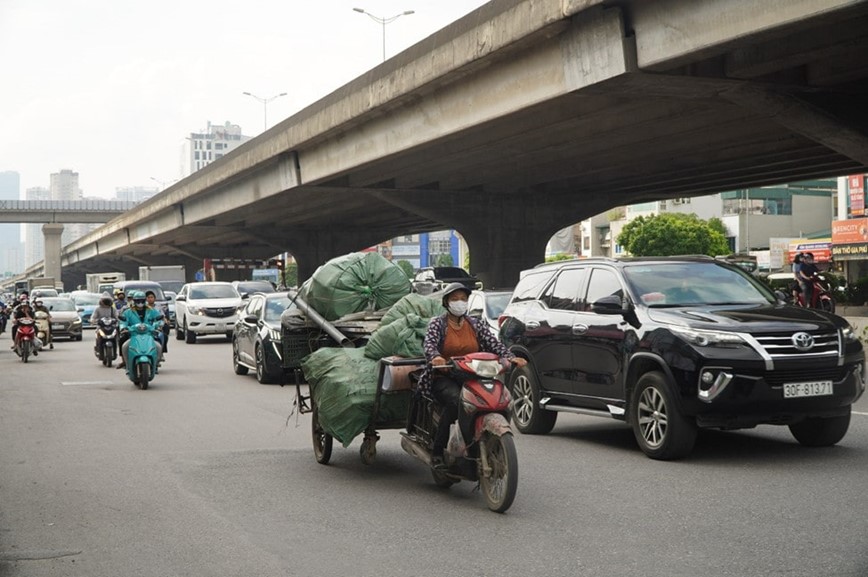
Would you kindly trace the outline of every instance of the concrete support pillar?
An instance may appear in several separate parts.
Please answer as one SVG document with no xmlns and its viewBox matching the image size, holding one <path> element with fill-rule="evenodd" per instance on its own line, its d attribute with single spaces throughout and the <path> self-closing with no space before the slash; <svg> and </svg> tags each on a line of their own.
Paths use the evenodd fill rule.
<svg viewBox="0 0 868 577">
<path fill-rule="evenodd" d="M 356 230 L 336 229 L 334 230 L 297 231 L 286 239 L 286 247 L 288 252 L 292 254 L 298 266 L 298 280 L 299 284 L 310 278 L 317 268 L 329 260 L 348 253 L 357 251 L 381 241 L 388 237 L 379 235 L 368 230 Z"/>
<path fill-rule="evenodd" d="M 44 276 L 54 278 L 56 282 L 61 282 L 61 237 L 64 227 L 62 224 L 53 223 L 43 224 L 42 230 L 44 237 L 44 248 L 45 252 L 44 259 Z"/>
</svg>

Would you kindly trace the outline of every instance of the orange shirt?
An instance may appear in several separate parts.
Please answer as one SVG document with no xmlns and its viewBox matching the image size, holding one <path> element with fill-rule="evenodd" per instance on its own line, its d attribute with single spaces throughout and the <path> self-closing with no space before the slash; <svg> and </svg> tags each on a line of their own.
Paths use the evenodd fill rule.
<svg viewBox="0 0 868 577">
<path fill-rule="evenodd" d="M 462 321 L 461 328 L 456 328 L 451 322 L 447 321 L 447 328 L 442 350 L 441 355 L 448 360 L 453 357 L 460 356 L 470 353 L 479 351 L 479 347 L 476 334 L 470 322 L 465 319 Z"/>
</svg>

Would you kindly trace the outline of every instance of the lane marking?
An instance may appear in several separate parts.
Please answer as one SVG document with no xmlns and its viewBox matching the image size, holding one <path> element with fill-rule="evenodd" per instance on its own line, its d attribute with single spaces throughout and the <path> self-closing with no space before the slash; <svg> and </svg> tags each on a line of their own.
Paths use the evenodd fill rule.
<svg viewBox="0 0 868 577">
<path fill-rule="evenodd" d="M 868 412 L 863 412 L 853 411 L 852 414 L 864 416 L 868 416 Z"/>
<path fill-rule="evenodd" d="M 113 381 L 65 381 L 60 384 L 66 386 L 95 385 L 110 385 L 114 384 Z"/>
</svg>

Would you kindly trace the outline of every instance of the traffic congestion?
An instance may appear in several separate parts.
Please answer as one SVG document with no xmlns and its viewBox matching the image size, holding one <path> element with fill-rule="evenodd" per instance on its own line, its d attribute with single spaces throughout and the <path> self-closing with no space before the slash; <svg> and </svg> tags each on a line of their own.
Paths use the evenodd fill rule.
<svg viewBox="0 0 868 577">
<path fill-rule="evenodd" d="M 559 575 L 565 565 L 595 568 L 587 574 L 647 574 L 642 563 L 657 563 L 672 575 L 687 567 L 718 575 L 744 574 L 750 566 L 777 569 L 806 563 L 794 540 L 811 513 L 844 527 L 818 539 L 821 547 L 842 546 L 835 575 L 857 575 L 865 558 L 855 544 L 864 534 L 865 499 L 851 491 L 818 495 L 814 489 L 826 468 L 837 491 L 855 480 L 854 464 L 868 464 L 868 420 L 863 399 L 862 344 L 850 322 L 829 313 L 790 306 L 737 267 L 713 259 L 689 258 L 567 261 L 527 271 L 507 299 L 491 298 L 491 311 L 478 281 L 446 282 L 419 293 L 400 268 L 369 254 L 356 253 L 326 263 L 308 284 L 288 290 L 218 281 L 186 283 L 178 292 L 171 321 L 164 299 L 139 281 L 121 281 L 99 297 L 82 332 L 39 336 L 27 363 L 14 349 L 1 356 L 16 385 L 0 387 L 3 433 L 23 423 L 10 407 L 21 404 L 21 395 L 59 396 L 46 411 L 55 418 L 63 401 L 84 420 L 60 417 L 71 451 L 87 470 L 67 462 L 38 483 L 79 485 L 93 478 L 110 496 L 133 484 L 142 503 L 159 504 L 164 482 L 183 483 L 185 491 L 169 490 L 171 502 L 201 518 L 201 504 L 229 525 L 233 550 L 244 558 L 252 553 L 235 541 L 241 535 L 273 553 L 274 568 L 288 563 L 251 523 L 250 513 L 308 547 L 296 558 L 307 574 L 333 574 L 357 556 L 363 574 L 401 575 L 402 564 L 376 574 L 371 549 L 380 551 L 383 526 L 410 550 L 405 531 L 430 516 L 437 550 L 448 551 L 450 519 L 471 534 L 474 525 L 511 533 L 510 566 Z M 17 482 L 30 477 L 24 453 L 43 450 L 17 434 L 0 451 L 3 463 L 22 462 L 0 496 L 22 498 Z M 779 513 L 785 502 L 795 523 L 775 537 L 756 516 Z M 28 561 L 0 536 L 0 562 L 27 576 Z M 681 543 L 713 521 L 723 536 L 697 550 Z M 737 542 L 762 535 L 760 550 L 738 562 L 727 558 Z M 344 515 L 370 519 L 376 529 L 352 545 L 349 535 L 358 533 Z M 572 365 L 553 365 L 568 339 L 585 348 Z M 569 318 L 584 318 L 588 330 L 558 339 L 555 332 Z M 321 523 L 343 549 L 324 562 Z M 70 549 L 56 559 L 93 564 L 93 550 Z M 640 542 L 613 560 L 603 553 L 628 535 Z M 717 328 L 673 322 L 679 314 L 699 318 L 718 317 Z M 661 267 L 687 267 L 696 280 L 687 291 L 676 279 L 686 276 Z M 553 563 L 570 534 L 585 545 Z M 810 348 L 796 340 L 783 347 L 781 332 L 813 336 Z M 480 559 L 470 564 L 481 574 L 512 574 L 489 566 Z M 152 518 L 148 524 L 178 536 L 179 527 Z M 76 512 L 103 525 L 111 513 Z M 106 437 L 90 448 L 74 439 L 93 439 L 101 429 Z M 598 394 L 608 383 L 633 395 Z M 461 575 L 457 562 L 447 561 L 442 574 Z M 340 277 L 380 280 L 363 288 Z M 843 515 L 836 502 L 853 498 L 853 509 Z M 562 524 L 565 532 L 551 534 L 546 519 Z M 29 308 L 32 294 L 21 293 L 17 307 Z M 127 519 L 132 511 L 118 501 L 116 514 Z M 132 429 L 115 419 L 123 413 L 132 416 Z M 486 547 L 500 547 L 490 534 L 479 541 Z M 746 507 L 723 495 L 737 490 Z M 478 518 L 480 507 L 504 514 Z M 606 281 L 577 285 L 582 275 Z M 630 353 L 621 369 L 615 350 Z M 562 385 L 571 366 L 573 389 Z M 22 388 L 21 378 L 35 381 L 31 389 Z M 411 518 L 396 519 L 403 507 Z M 184 555 L 173 551 L 172 565 Z M 201 556 L 202 543 L 190 544 Z M 762 333 L 778 335 L 768 343 Z"/>
</svg>

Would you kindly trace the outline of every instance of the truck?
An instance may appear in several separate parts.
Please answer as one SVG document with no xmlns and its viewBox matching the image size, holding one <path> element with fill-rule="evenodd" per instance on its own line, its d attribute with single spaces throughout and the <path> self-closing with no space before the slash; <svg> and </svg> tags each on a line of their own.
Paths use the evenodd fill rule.
<svg viewBox="0 0 868 577">
<path fill-rule="evenodd" d="M 38 287 L 43 288 L 47 288 L 56 289 L 56 280 L 52 277 L 34 277 L 27 280 L 28 284 L 28 291 L 32 291 L 33 289 Z"/>
<path fill-rule="evenodd" d="M 107 292 L 112 295 L 114 283 L 126 280 L 126 275 L 122 272 L 104 272 L 102 273 L 92 273 L 86 274 L 86 287 L 88 292 L 95 293 L 102 293 Z"/>
<path fill-rule="evenodd" d="M 171 291 L 177 293 L 186 282 L 186 273 L 184 265 L 164 265 L 160 266 L 139 266 L 139 280 L 146 280 L 158 282 L 165 291 Z"/>
</svg>

